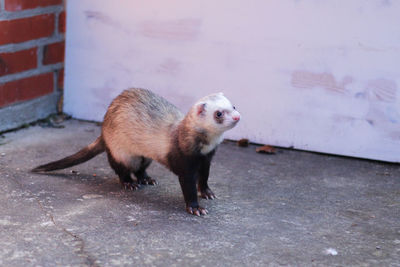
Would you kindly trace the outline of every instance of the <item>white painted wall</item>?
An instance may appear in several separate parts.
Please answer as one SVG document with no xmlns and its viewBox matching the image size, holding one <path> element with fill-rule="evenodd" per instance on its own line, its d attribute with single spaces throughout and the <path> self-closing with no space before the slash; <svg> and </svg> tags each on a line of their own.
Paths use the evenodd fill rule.
<svg viewBox="0 0 400 267">
<path fill-rule="evenodd" d="M 69 0 L 67 6 L 67 30 L 65 86 L 65 112 L 82 119 L 101 120 L 111 99 L 127 87 L 145 87 L 157 92 L 186 111 L 201 96 L 222 90 L 235 104 L 243 117 L 238 127 L 226 134 L 228 138 L 236 139 L 246 137 L 255 142 L 337 154 L 400 162 L 400 1 L 380 0 L 325 1 L 309 0 L 263 0 L 241 1 L 237 0 L 199 1 L 175 0 L 129 0 Z"/>
</svg>

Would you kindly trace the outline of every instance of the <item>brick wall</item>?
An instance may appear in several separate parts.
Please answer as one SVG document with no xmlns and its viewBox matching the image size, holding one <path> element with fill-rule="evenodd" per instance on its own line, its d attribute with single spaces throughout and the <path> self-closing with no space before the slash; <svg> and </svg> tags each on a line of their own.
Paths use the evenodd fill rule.
<svg viewBox="0 0 400 267">
<path fill-rule="evenodd" d="M 18 125 L 17 121 L 6 127 L 7 120 L 13 120 L 5 116 L 13 113 L 7 112 L 12 108 L 19 112 L 37 113 L 36 117 L 31 114 L 29 120 L 34 120 L 47 115 L 51 110 L 56 111 L 57 100 L 61 95 L 63 83 L 65 19 L 64 0 L 0 0 L 0 131 Z M 42 107 L 48 111 L 33 110 L 29 107 L 29 103 L 38 108 Z M 53 107 L 47 107 L 37 103 L 41 100 L 48 105 L 53 105 Z M 28 122 L 23 118 L 20 124 Z M 22 105 L 26 107 L 21 109 Z"/>
</svg>

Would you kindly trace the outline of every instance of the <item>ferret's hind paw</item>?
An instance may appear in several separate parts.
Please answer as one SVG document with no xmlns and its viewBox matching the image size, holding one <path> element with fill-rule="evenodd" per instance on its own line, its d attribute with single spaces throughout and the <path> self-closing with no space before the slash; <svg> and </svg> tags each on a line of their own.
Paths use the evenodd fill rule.
<svg viewBox="0 0 400 267">
<path fill-rule="evenodd" d="M 139 180 L 139 183 L 143 185 L 156 185 L 159 183 L 156 180 L 150 177 L 149 177 Z"/>
</svg>

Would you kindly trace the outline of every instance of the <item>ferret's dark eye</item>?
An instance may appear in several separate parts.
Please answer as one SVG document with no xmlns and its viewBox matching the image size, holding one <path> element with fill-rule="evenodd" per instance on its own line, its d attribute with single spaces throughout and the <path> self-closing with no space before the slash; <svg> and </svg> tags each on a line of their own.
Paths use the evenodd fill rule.
<svg viewBox="0 0 400 267">
<path fill-rule="evenodd" d="M 215 113 L 215 115 L 218 119 L 219 118 L 223 115 L 222 112 L 218 111 Z"/>
<path fill-rule="evenodd" d="M 233 109 L 236 110 L 236 108 L 237 107 L 233 106 Z"/>
</svg>

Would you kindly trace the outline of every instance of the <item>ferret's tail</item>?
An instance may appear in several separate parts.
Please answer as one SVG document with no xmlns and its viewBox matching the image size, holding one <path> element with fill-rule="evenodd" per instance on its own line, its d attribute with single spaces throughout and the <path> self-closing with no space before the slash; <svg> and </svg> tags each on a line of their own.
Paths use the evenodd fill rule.
<svg viewBox="0 0 400 267">
<path fill-rule="evenodd" d="M 78 152 L 72 155 L 62 159 L 42 165 L 32 169 L 32 172 L 43 172 L 61 169 L 67 168 L 87 161 L 91 159 L 97 155 L 105 151 L 105 145 L 101 135 L 95 141 Z"/>
</svg>

